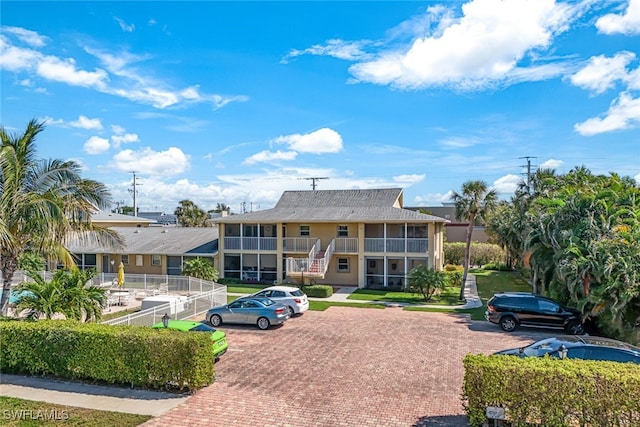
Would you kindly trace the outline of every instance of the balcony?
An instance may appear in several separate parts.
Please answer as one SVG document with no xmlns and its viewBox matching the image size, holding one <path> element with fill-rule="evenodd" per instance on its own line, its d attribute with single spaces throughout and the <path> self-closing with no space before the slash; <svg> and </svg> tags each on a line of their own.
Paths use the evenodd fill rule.
<svg viewBox="0 0 640 427">
<path fill-rule="evenodd" d="M 423 254 L 428 252 L 428 239 L 422 238 L 365 238 L 365 252 L 375 252 L 398 253 L 421 253 Z"/>
<path fill-rule="evenodd" d="M 275 251 L 277 248 L 277 238 L 273 237 L 224 237 L 224 244 L 225 250 L 237 250 L 260 251 Z"/>
</svg>

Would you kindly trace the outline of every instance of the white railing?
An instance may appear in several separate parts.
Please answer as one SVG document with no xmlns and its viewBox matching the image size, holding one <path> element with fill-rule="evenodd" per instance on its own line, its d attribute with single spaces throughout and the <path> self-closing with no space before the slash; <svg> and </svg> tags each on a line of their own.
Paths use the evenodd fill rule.
<svg viewBox="0 0 640 427">
<path fill-rule="evenodd" d="M 162 321 L 164 314 L 170 315 L 171 319 L 178 320 L 191 319 L 203 314 L 211 308 L 223 305 L 227 303 L 227 297 L 226 286 L 217 284 L 218 288 L 201 294 L 192 295 L 186 298 L 186 302 L 182 301 L 170 302 L 141 311 L 105 321 L 104 324 L 113 325 L 123 325 L 152 326 L 157 323 Z"/>
<path fill-rule="evenodd" d="M 277 250 L 277 238 L 273 237 L 224 237 L 224 245 L 225 249 L 230 250 Z"/>
<path fill-rule="evenodd" d="M 288 257 L 286 260 L 286 273 L 298 273 L 305 272 L 309 271 L 309 258 L 298 258 Z"/>
<path fill-rule="evenodd" d="M 341 253 L 358 253 L 358 238 L 335 238 L 334 241 L 334 251 Z"/>
<path fill-rule="evenodd" d="M 428 239 L 418 238 L 365 238 L 365 252 L 383 252 L 406 253 L 428 253 Z"/>
<path fill-rule="evenodd" d="M 313 247 L 317 240 L 316 238 L 294 237 L 284 237 L 283 240 L 283 252 L 308 252 Z"/>
</svg>

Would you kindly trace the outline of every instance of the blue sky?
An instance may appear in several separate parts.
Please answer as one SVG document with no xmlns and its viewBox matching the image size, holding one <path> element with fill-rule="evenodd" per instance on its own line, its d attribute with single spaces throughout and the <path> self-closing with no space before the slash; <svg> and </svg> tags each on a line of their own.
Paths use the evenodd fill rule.
<svg viewBox="0 0 640 427">
<path fill-rule="evenodd" d="M 74 159 L 84 166 L 83 176 L 106 183 L 116 201 L 132 206 L 132 171 L 137 176 L 137 205 L 141 210 L 173 212 L 180 200 L 189 199 L 206 211 L 223 202 L 235 212 L 272 208 L 284 190 L 309 190 L 315 176 L 317 189 L 341 189 L 403 187 L 406 206 L 439 206 L 467 180 L 483 180 L 508 199 L 524 172 L 527 155 L 534 167 L 552 167 L 560 174 L 582 165 L 597 173 L 614 172 L 640 180 L 640 1 L 473 0 L 469 1 L 345 2 L 153 2 L 55 2 L 1 1 L 0 16 L 1 125 L 11 133 L 21 133 L 32 118 L 46 121 L 46 130 L 38 136 L 38 157 Z"/>
</svg>

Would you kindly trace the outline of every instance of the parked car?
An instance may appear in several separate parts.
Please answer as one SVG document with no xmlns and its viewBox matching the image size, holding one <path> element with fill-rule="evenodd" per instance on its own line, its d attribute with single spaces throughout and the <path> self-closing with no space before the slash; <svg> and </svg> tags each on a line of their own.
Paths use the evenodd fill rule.
<svg viewBox="0 0 640 427">
<path fill-rule="evenodd" d="M 290 317 L 288 307 L 265 297 L 256 297 L 250 298 L 240 298 L 226 305 L 212 308 L 207 311 L 205 317 L 215 328 L 223 323 L 252 324 L 256 324 L 258 328 L 264 330 L 268 328 L 272 325 L 278 325 L 283 323 Z"/>
<path fill-rule="evenodd" d="M 217 359 L 226 352 L 228 348 L 228 344 L 226 340 L 226 333 L 201 322 L 182 320 L 169 320 L 167 327 L 167 329 L 182 331 L 203 332 L 211 334 L 211 339 L 213 342 L 214 357 Z M 157 329 L 163 329 L 165 325 L 161 322 L 153 325 L 152 328 Z"/>
<path fill-rule="evenodd" d="M 488 321 L 499 325 L 505 331 L 510 332 L 515 330 L 519 325 L 558 328 L 562 328 L 567 334 L 578 335 L 585 333 L 580 311 L 566 307 L 549 298 L 525 292 L 505 292 L 496 294 L 488 301 L 485 317 Z"/>
<path fill-rule="evenodd" d="M 297 287 L 283 286 L 271 286 L 253 294 L 247 297 L 266 297 L 275 301 L 288 307 L 290 317 L 292 317 L 296 314 L 301 314 L 308 310 L 309 306 L 309 302 L 306 294 Z"/>
<path fill-rule="evenodd" d="M 601 337 L 589 336 L 568 336 L 561 338 L 549 338 L 537 341 L 528 346 L 520 348 L 508 349 L 493 353 L 497 355 L 510 355 L 522 357 L 542 357 L 546 355 L 550 357 L 574 359 L 595 360 L 601 360 L 621 362 L 631 362 L 640 364 L 640 348 L 624 342 Z"/>
</svg>

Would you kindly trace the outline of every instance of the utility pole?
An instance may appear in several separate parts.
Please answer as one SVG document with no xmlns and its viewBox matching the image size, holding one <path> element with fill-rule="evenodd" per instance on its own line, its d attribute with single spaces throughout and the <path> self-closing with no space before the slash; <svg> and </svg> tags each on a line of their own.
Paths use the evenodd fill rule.
<svg viewBox="0 0 640 427">
<path fill-rule="evenodd" d="M 300 178 L 298 179 L 311 180 L 312 182 L 312 190 L 316 191 L 316 181 L 320 180 L 329 179 L 328 177 L 310 177 L 308 178 Z"/>
<path fill-rule="evenodd" d="M 526 156 L 522 156 L 524 157 L 520 157 L 520 159 L 526 159 L 527 163 L 526 165 L 521 165 L 521 167 L 526 167 L 527 169 L 526 176 L 527 174 L 527 181 L 526 179 L 527 185 L 527 192 L 531 192 L 531 182 L 532 168 L 531 159 L 535 159 L 538 157 Z"/>
<path fill-rule="evenodd" d="M 133 199 L 133 211 L 134 217 L 137 217 L 137 206 L 136 201 L 137 189 L 137 185 L 141 185 L 142 184 L 137 184 L 136 173 L 136 171 L 132 171 L 133 178 L 132 181 L 132 188 L 128 190 L 130 191 L 128 192 L 132 193 Z"/>
</svg>

